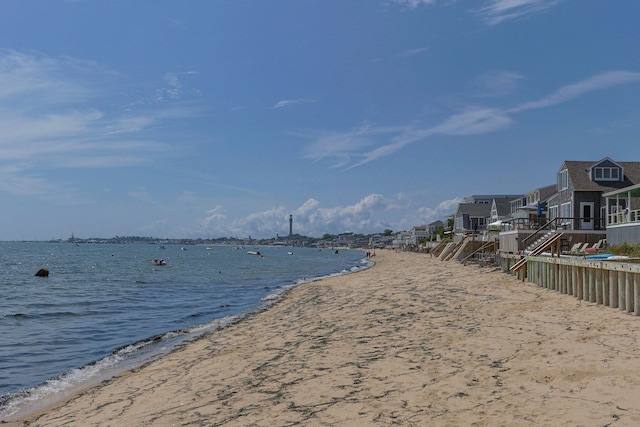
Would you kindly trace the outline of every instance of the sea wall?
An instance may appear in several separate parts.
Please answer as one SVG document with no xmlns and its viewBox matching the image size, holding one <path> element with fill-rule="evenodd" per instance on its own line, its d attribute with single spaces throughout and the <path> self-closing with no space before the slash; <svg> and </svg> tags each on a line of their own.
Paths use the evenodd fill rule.
<svg viewBox="0 0 640 427">
<path fill-rule="evenodd" d="M 640 316 L 640 264 L 629 260 L 618 260 L 614 261 L 600 260 L 591 260 L 582 258 L 541 257 L 529 256 L 526 264 L 515 273 L 522 280 L 537 284 L 538 286 L 576 297 L 578 299 L 621 310 Z M 506 273 L 519 259 L 515 257 L 502 257 L 502 268 Z"/>
</svg>

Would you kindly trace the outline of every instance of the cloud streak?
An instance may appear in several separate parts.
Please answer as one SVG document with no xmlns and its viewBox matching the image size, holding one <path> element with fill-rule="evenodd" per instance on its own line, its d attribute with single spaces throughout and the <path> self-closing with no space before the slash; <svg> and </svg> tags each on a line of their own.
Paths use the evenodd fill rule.
<svg viewBox="0 0 640 427">
<path fill-rule="evenodd" d="M 536 14 L 545 12 L 565 0 L 488 0 L 480 7 L 470 10 L 470 12 L 490 26 L 497 25 L 509 20 L 520 19 L 524 19 Z M 391 2 L 411 10 L 419 9 L 422 6 L 449 5 L 455 3 L 455 1 L 447 0 L 391 0 Z"/>
<path fill-rule="evenodd" d="M 536 109 L 546 108 L 568 102 L 593 92 L 624 85 L 640 82 L 640 73 L 625 71 L 611 71 L 596 75 L 576 83 L 567 85 L 548 95 L 537 100 L 523 103 L 511 108 L 495 108 L 479 106 L 469 107 L 464 111 L 453 113 L 436 125 L 420 128 L 413 125 L 386 128 L 367 125 L 353 131 L 315 135 L 313 143 L 307 148 L 304 157 L 318 161 L 330 158 L 336 162 L 330 167 L 340 167 L 346 169 L 352 169 L 393 154 L 410 144 L 423 141 L 437 135 L 446 136 L 466 136 L 486 134 L 506 129 L 515 123 L 514 116 Z"/>
<path fill-rule="evenodd" d="M 520 19 L 525 18 L 538 13 L 544 12 L 560 3 L 562 0 L 491 0 L 480 8 L 472 11 L 489 25 L 497 25 L 507 20 Z"/>
<path fill-rule="evenodd" d="M 312 99 L 306 98 L 303 98 L 299 99 L 284 100 L 277 102 L 273 107 L 272 105 L 271 109 L 277 109 L 294 105 L 302 104 L 307 103 L 311 103 L 316 102 Z"/>
<path fill-rule="evenodd" d="M 606 89 L 618 86 L 635 83 L 640 81 L 640 73 L 624 71 L 611 71 L 594 76 L 574 84 L 568 85 L 545 97 L 535 101 L 522 104 L 512 109 L 508 110 L 508 113 L 518 113 L 529 110 L 543 108 L 552 106 L 567 102 L 592 92 Z"/>
<path fill-rule="evenodd" d="M 45 168 L 112 167 L 135 166 L 149 163 L 151 158 L 164 155 L 171 147 L 154 137 L 155 129 L 162 119 L 190 117 L 197 113 L 193 108 L 189 109 L 180 105 L 144 106 L 145 103 L 130 104 L 125 108 L 98 107 L 108 97 L 126 96 L 117 92 L 125 78 L 109 70 L 101 69 L 91 62 L 66 57 L 60 58 L 49 57 L 36 52 L 20 52 L 0 48 L 0 166 L 17 161 L 21 162 L 21 168 L 3 168 L 4 182 L 14 182 L 11 192 L 21 191 L 25 195 L 44 193 L 57 185 L 46 182 L 46 175 L 35 177 L 30 171 Z M 163 82 L 173 89 L 173 97 L 183 97 L 185 92 L 177 74 L 168 73 Z M 29 183 L 30 189 L 20 183 Z M 8 191 L 5 185 L 0 190 Z"/>
</svg>

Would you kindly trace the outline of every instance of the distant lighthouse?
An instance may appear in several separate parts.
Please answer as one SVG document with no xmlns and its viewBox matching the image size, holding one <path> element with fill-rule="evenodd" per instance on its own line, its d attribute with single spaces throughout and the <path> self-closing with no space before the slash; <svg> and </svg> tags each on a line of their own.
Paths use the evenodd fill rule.
<svg viewBox="0 0 640 427">
<path fill-rule="evenodd" d="M 292 233 L 293 219 L 292 214 L 290 214 L 289 221 L 289 236 L 292 236 L 293 232 Z"/>
</svg>

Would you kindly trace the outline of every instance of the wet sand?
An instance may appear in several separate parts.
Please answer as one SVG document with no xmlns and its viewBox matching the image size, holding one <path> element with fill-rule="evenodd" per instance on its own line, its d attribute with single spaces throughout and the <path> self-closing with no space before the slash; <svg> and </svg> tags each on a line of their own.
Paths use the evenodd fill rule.
<svg viewBox="0 0 640 427">
<path fill-rule="evenodd" d="M 377 251 L 375 267 L 359 273 L 327 279 L 293 288 L 282 301 L 236 324 L 199 339 L 158 360 L 118 376 L 7 426 L 291 426 L 370 426 L 374 425 L 433 426 L 631 426 L 640 425 L 640 318 L 615 309 L 600 306 L 525 283 L 499 270 L 438 260 L 427 255 Z"/>
</svg>

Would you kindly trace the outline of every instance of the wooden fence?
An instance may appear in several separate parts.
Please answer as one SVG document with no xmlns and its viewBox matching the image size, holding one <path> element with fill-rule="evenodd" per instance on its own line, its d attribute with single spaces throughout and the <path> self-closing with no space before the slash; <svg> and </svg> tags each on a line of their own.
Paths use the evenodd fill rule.
<svg viewBox="0 0 640 427">
<path fill-rule="evenodd" d="M 640 315 L 640 264 L 629 260 L 608 261 L 604 260 L 590 260 L 582 258 L 539 257 L 528 256 L 526 265 L 518 270 L 517 274 L 520 279 L 534 283 L 539 286 L 565 294 L 572 295 L 581 300 L 587 301 L 601 305 L 619 309 L 635 315 Z M 502 269 L 506 272 L 520 259 L 509 257 L 502 257 Z"/>
</svg>

